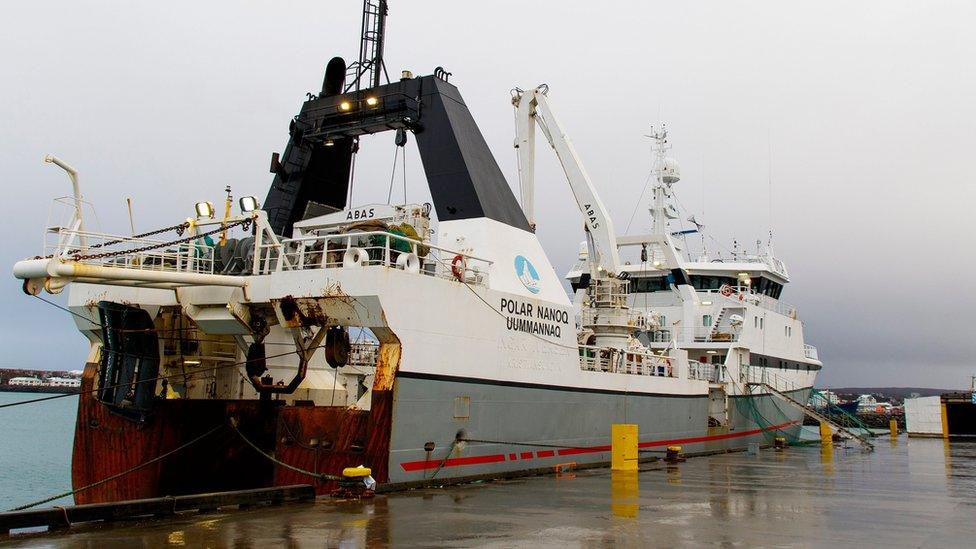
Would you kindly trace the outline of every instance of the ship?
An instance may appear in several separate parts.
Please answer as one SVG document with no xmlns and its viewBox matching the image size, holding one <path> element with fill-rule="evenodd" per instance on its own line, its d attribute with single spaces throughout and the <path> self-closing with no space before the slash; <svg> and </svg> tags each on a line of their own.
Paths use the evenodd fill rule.
<svg viewBox="0 0 976 549">
<path fill-rule="evenodd" d="M 55 156 L 45 158 L 69 174 L 74 195 L 56 201 L 67 209 L 67 221 L 49 226 L 44 251 L 13 266 L 28 295 L 67 293 L 67 310 L 90 345 L 82 376 L 72 459 L 72 480 L 78 504 L 311 483 L 319 495 L 333 493 L 346 467 L 368 466 L 379 491 L 605 465 L 611 460 L 611 425 L 637 424 L 640 459 L 654 459 L 677 445 L 685 456 L 730 451 L 798 434 L 806 402 L 822 363 L 805 340 L 796 309 L 779 300 L 789 274 L 772 254 L 737 254 L 724 260 L 689 256 L 667 221 L 678 166 L 665 155 L 657 159 L 653 231 L 645 235 L 619 236 L 580 157 L 554 115 L 547 86 L 512 90 L 521 192 L 516 197 L 448 71 L 439 67 L 430 74 L 389 80 L 383 58 L 388 3 L 365 0 L 359 59 L 348 65 L 338 56 L 327 63 L 322 89 L 309 94 L 289 126 L 288 145 L 270 161 L 272 183 L 263 203 L 254 195 L 194 204 L 194 218 L 176 214 L 172 225 L 137 235 L 108 234 L 89 229 L 77 169 Z M 537 131 L 555 152 L 576 200 L 586 241 L 579 265 L 560 277 L 536 235 L 534 173 Z M 431 203 L 353 204 L 349 198 L 362 136 L 392 132 L 398 148 L 413 141 L 422 160 Z M 644 261 L 628 262 L 625 252 L 639 248 Z"/>
</svg>

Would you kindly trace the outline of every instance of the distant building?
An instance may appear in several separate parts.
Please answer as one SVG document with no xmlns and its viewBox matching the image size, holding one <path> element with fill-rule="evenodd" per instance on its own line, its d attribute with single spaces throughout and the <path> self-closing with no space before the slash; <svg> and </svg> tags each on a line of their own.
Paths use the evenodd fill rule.
<svg viewBox="0 0 976 549">
<path fill-rule="evenodd" d="M 886 413 L 891 410 L 891 404 L 888 402 L 879 402 L 874 395 L 868 394 L 863 394 L 858 397 L 858 413 L 863 412 Z"/>
<path fill-rule="evenodd" d="M 8 385 L 13 386 L 21 386 L 32 387 L 41 386 L 45 385 L 44 381 L 38 378 L 34 377 L 15 377 L 8 380 Z"/>
<path fill-rule="evenodd" d="M 52 377 L 47 380 L 47 385 L 54 387 L 58 387 L 79 388 L 81 384 L 81 379 L 71 378 Z"/>
<path fill-rule="evenodd" d="M 837 394 L 829 390 L 825 390 L 812 395 L 810 401 L 813 406 L 819 408 L 823 408 L 829 405 L 834 405 L 839 404 L 840 400 Z"/>
</svg>

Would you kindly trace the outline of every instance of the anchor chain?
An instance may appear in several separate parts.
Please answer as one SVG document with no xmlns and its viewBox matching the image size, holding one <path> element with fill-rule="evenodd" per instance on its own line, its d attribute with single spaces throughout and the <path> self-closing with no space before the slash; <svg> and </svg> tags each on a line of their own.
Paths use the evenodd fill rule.
<svg viewBox="0 0 976 549">
<path fill-rule="evenodd" d="M 75 253 L 72 257 L 73 261 L 78 261 L 114 257 L 134 253 L 139 253 L 151 250 L 179 244 L 187 243 L 196 239 L 216 234 L 237 226 L 241 226 L 245 231 L 251 226 L 252 218 L 245 218 L 245 219 L 226 224 L 222 223 L 215 229 L 180 239 L 172 241 L 148 245 L 130 249 L 104 252 L 93 254 L 84 254 Z M 162 232 L 166 230 L 172 230 L 174 227 L 159 231 Z"/>
</svg>

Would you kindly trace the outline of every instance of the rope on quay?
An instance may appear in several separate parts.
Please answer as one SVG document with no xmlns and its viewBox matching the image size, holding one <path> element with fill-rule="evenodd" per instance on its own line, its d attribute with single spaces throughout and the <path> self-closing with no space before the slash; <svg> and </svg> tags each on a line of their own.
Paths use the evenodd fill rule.
<svg viewBox="0 0 976 549">
<path fill-rule="evenodd" d="M 240 438 L 252 448 L 263 456 L 276 464 L 292 471 L 312 477 L 320 480 L 335 481 L 342 480 L 341 476 L 325 474 L 306 470 L 286 463 L 276 458 L 272 455 L 262 449 L 250 440 L 239 430 L 237 419 L 232 417 L 229 421 L 230 425 Z"/>
<path fill-rule="evenodd" d="M 13 512 L 27 509 L 65 497 L 76 494 L 117 479 L 162 460 L 194 444 L 216 432 L 224 426 L 220 424 L 215 427 L 178 447 L 127 470 L 79 488 L 59 494 L 31 503 L 10 509 L 8 512 Z"/>
</svg>

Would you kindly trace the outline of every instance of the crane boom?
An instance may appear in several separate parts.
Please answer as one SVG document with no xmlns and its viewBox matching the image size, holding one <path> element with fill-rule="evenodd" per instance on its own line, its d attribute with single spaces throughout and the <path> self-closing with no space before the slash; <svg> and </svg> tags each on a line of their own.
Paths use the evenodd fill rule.
<svg viewBox="0 0 976 549">
<path fill-rule="evenodd" d="M 512 99 L 516 109 L 516 147 L 518 151 L 522 189 L 522 206 L 530 224 L 534 225 L 534 193 L 535 129 L 536 123 L 554 150 L 566 176 L 575 199 L 584 219 L 589 250 L 589 261 L 592 273 L 605 272 L 614 277 L 619 273 L 620 262 L 615 233 L 611 219 L 570 140 L 552 111 L 547 98 L 548 86 L 541 86 L 531 90 L 523 91 L 517 90 Z"/>
</svg>

